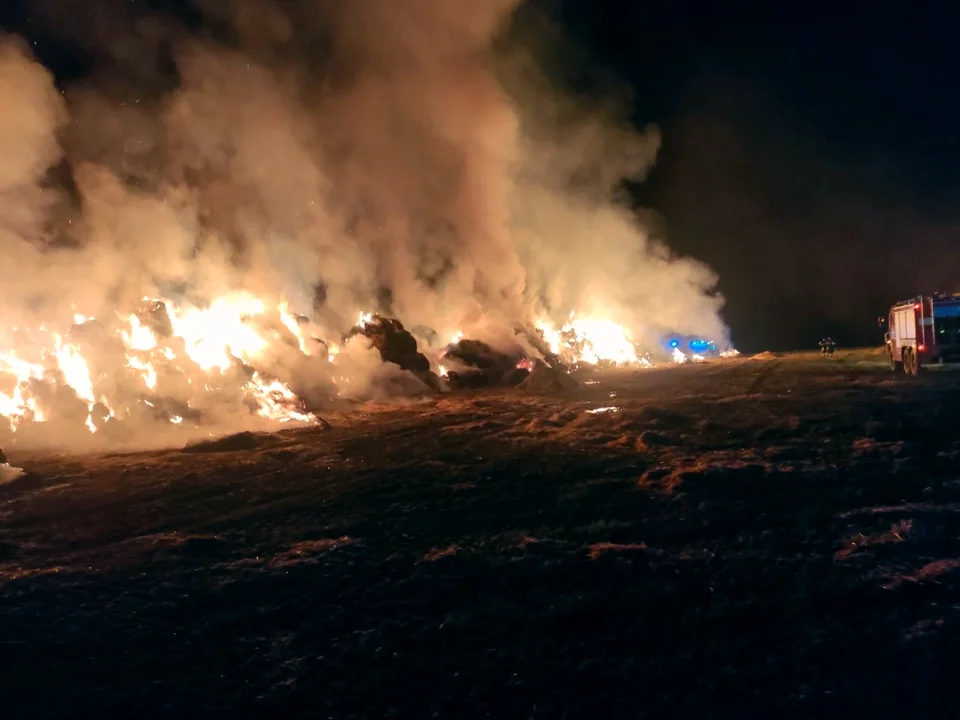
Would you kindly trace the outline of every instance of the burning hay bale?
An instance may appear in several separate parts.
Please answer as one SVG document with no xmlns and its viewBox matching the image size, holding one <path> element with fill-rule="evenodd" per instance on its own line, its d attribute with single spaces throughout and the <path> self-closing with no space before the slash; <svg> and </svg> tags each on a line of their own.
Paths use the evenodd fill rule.
<svg viewBox="0 0 960 720">
<path fill-rule="evenodd" d="M 410 372 L 430 372 L 430 361 L 419 351 L 415 337 L 405 329 L 398 320 L 375 315 L 368 320 L 353 328 L 347 335 L 347 339 L 359 334 L 367 337 L 379 352 L 383 361 L 392 363 Z"/>
<path fill-rule="evenodd" d="M 129 314 L 117 313 L 112 323 L 76 314 L 72 326 L 58 333 L 41 327 L 20 341 L 26 352 L 0 351 L 0 432 L 7 443 L 39 447 L 68 444 L 96 435 L 98 443 L 127 442 L 176 425 L 213 425 L 222 420 L 234 422 L 237 410 L 270 420 L 314 422 L 301 399 L 278 376 L 291 368 L 287 347 L 296 347 L 299 339 L 282 321 L 276 325 L 280 329 L 255 327 L 258 315 L 265 315 L 264 304 L 251 296 L 241 295 L 224 299 L 205 308 L 188 306 L 179 309 L 164 300 L 149 301 Z M 322 373 L 302 371 L 304 377 L 318 378 Z M 273 365 L 265 375 L 260 365 Z"/>
<path fill-rule="evenodd" d="M 201 427 L 229 432 L 244 429 L 246 421 L 317 422 L 312 411 L 342 400 L 420 396 L 450 388 L 517 386 L 528 392 L 558 392 L 577 386 L 566 370 L 586 364 L 593 368 L 643 364 L 625 328 L 604 321 L 574 318 L 564 328 L 482 326 L 473 329 L 484 339 L 457 339 L 442 352 L 442 378 L 431 371 L 431 362 L 440 359 L 420 352 L 417 340 L 397 319 L 361 312 L 357 325 L 339 342 L 327 344 L 321 339 L 324 328 L 293 312 L 285 301 L 275 304 L 239 290 L 200 304 L 169 299 L 149 299 L 125 312 L 108 313 L 99 319 L 76 314 L 70 327 L 64 318 L 58 331 L 42 327 L 10 335 L 18 349 L 0 353 L 0 443 L 42 446 L 76 440 L 82 444 L 95 434 L 97 443 L 156 441 L 156 434 Z M 419 330 L 431 348 L 437 338 Z"/>
<path fill-rule="evenodd" d="M 428 389 L 436 391 L 441 388 L 440 378 L 430 371 L 430 363 L 426 356 L 419 352 L 416 338 L 396 319 L 373 315 L 363 320 L 348 333 L 345 340 L 360 335 L 369 339 L 373 347 L 377 349 L 383 362 L 390 363 L 408 371 Z"/>
<path fill-rule="evenodd" d="M 446 357 L 450 358 L 472 368 L 489 372 L 493 375 L 501 375 L 508 370 L 515 368 L 520 357 L 512 357 L 495 349 L 482 341 L 463 339 L 452 345 L 446 352 Z"/>
<path fill-rule="evenodd" d="M 547 365 L 556 369 L 564 369 L 564 363 L 558 354 L 554 352 L 546 338 L 544 330 L 539 328 L 518 328 L 515 333 L 526 342 L 534 350 L 543 358 Z"/>
<path fill-rule="evenodd" d="M 457 369 L 448 372 L 447 379 L 452 387 L 464 389 L 506 385 L 516 385 L 530 375 L 523 356 L 518 353 L 511 355 L 496 349 L 482 341 L 464 339 L 453 344 L 444 352 L 445 362 L 451 362 Z"/>
<path fill-rule="evenodd" d="M 527 393 L 544 394 L 568 391 L 576 388 L 580 385 L 565 372 L 548 366 L 544 364 L 537 364 L 526 378 L 517 387 Z"/>
</svg>

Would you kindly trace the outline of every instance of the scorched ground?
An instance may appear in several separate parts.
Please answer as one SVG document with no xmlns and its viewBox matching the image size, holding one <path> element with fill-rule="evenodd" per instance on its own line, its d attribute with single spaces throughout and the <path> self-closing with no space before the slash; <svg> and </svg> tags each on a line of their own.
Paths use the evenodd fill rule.
<svg viewBox="0 0 960 720">
<path fill-rule="evenodd" d="M 917 379 L 891 375 L 869 355 L 822 359 L 800 356 L 599 374 L 569 393 L 539 396 L 511 388 L 329 416 L 330 427 L 280 432 L 218 452 L 9 457 L 29 474 L 1 488 L 0 689 L 5 717 L 103 716 L 107 712 L 161 716 L 293 713 L 311 717 L 762 717 L 847 711 L 860 716 L 929 715 L 940 708 L 960 658 L 956 637 L 960 545 L 954 529 L 960 503 L 955 418 L 960 375 L 935 371 Z"/>
</svg>

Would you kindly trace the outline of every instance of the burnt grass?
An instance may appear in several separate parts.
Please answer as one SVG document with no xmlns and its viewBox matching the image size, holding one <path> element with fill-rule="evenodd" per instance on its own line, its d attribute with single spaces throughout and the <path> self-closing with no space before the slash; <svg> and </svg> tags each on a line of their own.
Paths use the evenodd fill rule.
<svg viewBox="0 0 960 720">
<path fill-rule="evenodd" d="M 245 437 L 236 446 L 97 456 L 7 455 L 29 474 L 0 488 L 0 694 L 5 717 L 138 717 L 297 716 L 325 718 L 493 718 L 929 716 L 953 706 L 950 691 L 960 660 L 960 494 L 959 373 L 933 370 L 916 378 L 892 375 L 876 364 L 841 355 L 830 360 L 801 356 L 595 376 L 577 391 L 541 396 L 508 391 L 457 394 L 399 407 L 383 406 L 326 416 L 330 427 Z"/>
</svg>

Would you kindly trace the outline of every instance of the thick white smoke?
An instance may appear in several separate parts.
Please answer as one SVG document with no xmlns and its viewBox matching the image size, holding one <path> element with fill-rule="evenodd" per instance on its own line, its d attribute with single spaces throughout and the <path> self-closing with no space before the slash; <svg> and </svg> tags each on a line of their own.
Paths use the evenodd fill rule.
<svg viewBox="0 0 960 720">
<path fill-rule="evenodd" d="M 238 288 L 290 305 L 333 333 L 346 331 L 362 310 L 381 309 L 410 327 L 427 326 L 446 338 L 458 330 L 495 339 L 511 337 L 513 327 L 547 314 L 560 321 L 572 310 L 605 315 L 647 338 L 662 330 L 725 336 L 712 271 L 693 260 L 676 258 L 646 234 L 631 211 L 612 201 L 621 177 L 641 178 L 653 163 L 661 140 L 654 130 L 641 133 L 544 91 L 543 84 L 521 83 L 526 92 L 510 97 L 501 81 L 511 64 L 494 61 L 492 42 L 516 9 L 517 0 L 359 0 L 347 3 L 327 0 L 279 5 L 251 0 L 204 0 L 200 5 L 213 31 L 199 35 L 166 18 L 127 24 L 100 20 L 83 35 L 91 53 L 110 59 L 91 77 L 57 89 L 52 76 L 16 37 L 0 40 L 0 309 L 8 324 L 117 309 L 146 295 L 184 294 L 200 302 Z"/>
</svg>

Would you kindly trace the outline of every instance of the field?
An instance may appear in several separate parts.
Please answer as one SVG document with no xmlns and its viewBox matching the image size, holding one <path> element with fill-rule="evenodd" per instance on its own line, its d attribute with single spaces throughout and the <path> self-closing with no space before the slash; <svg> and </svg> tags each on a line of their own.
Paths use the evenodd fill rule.
<svg viewBox="0 0 960 720">
<path fill-rule="evenodd" d="M 300 716 L 322 718 L 509 718 L 891 716 L 929 717 L 950 706 L 948 693 L 960 661 L 956 634 L 960 617 L 960 441 L 955 422 L 960 404 L 960 373 L 933 369 L 915 378 L 891 374 L 873 352 L 803 355 L 595 375 L 572 393 L 537 396 L 513 390 L 449 395 L 441 399 L 326 415 L 330 427 L 257 436 L 237 450 L 84 456 L 7 454 L 29 474 L 0 488 L 0 691 L 5 717 Z"/>
</svg>

